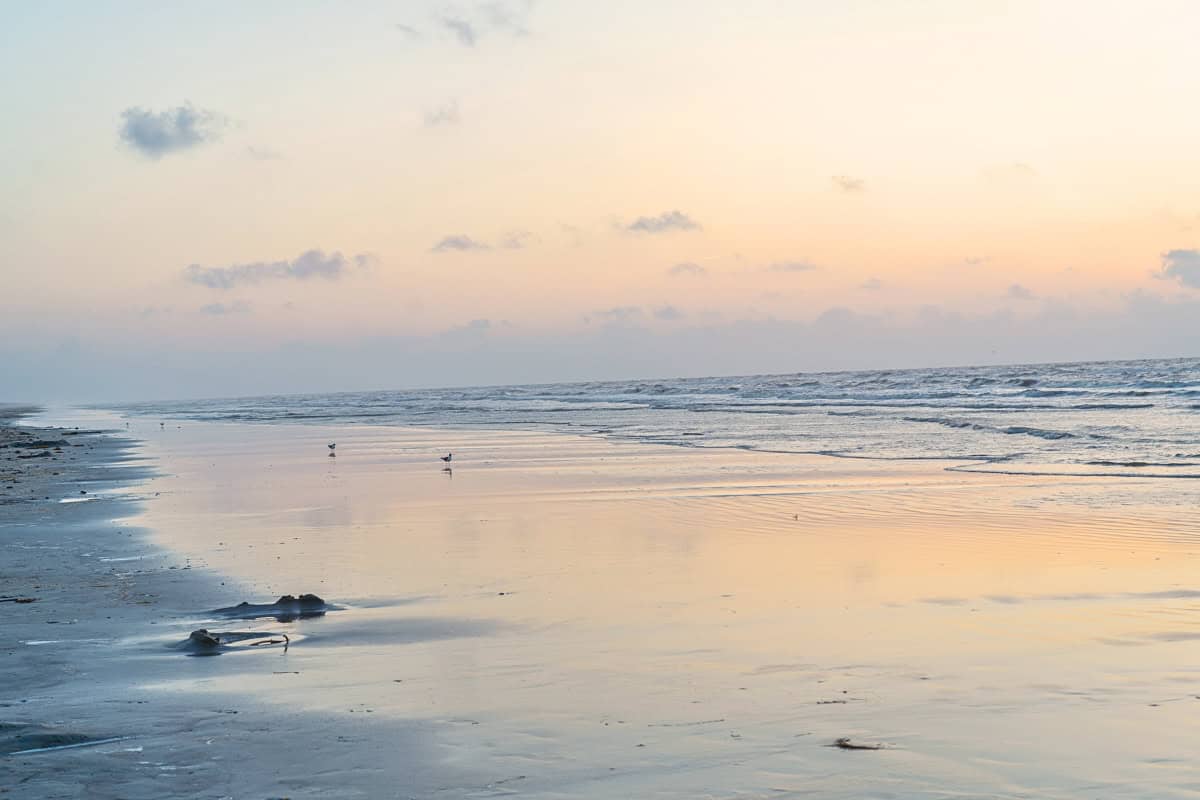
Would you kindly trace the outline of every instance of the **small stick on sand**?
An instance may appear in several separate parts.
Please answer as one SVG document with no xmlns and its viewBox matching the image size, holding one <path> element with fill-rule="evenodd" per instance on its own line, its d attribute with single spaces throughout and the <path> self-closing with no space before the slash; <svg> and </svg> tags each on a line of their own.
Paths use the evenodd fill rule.
<svg viewBox="0 0 1200 800">
<path fill-rule="evenodd" d="M 834 743 L 829 746 L 847 750 L 879 750 L 886 749 L 886 746 L 882 744 L 862 744 L 853 742 L 849 737 L 839 737 Z"/>
</svg>

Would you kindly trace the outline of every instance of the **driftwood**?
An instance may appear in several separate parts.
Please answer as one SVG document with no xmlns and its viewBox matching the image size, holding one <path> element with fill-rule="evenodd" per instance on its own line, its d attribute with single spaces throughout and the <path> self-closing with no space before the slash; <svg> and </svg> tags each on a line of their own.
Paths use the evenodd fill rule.
<svg viewBox="0 0 1200 800">
<path fill-rule="evenodd" d="M 290 644 L 290 639 L 286 634 L 280 633 L 241 631 L 210 631 L 206 629 L 199 629 L 192 632 L 182 646 L 196 655 L 216 655 L 239 646 L 254 647 L 283 644 L 285 654 Z"/>
<path fill-rule="evenodd" d="M 253 619 L 263 617 L 272 617 L 281 622 L 285 622 L 303 618 L 321 616 L 327 612 L 337 608 L 328 604 L 320 597 L 314 594 L 303 594 L 298 597 L 290 595 L 283 595 L 273 603 L 261 604 L 254 604 L 244 601 L 235 606 L 217 609 L 211 612 L 228 618 L 243 619 Z"/>
<path fill-rule="evenodd" d="M 850 737 L 839 737 L 834 743 L 828 746 L 846 750 L 879 750 L 886 749 L 886 745 L 880 744 L 857 743 L 852 741 Z"/>
</svg>

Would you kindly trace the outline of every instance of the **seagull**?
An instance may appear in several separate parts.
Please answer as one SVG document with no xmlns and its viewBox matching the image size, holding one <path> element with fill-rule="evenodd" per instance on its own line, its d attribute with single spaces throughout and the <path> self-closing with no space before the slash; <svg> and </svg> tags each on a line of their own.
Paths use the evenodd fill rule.
<svg viewBox="0 0 1200 800">
<path fill-rule="evenodd" d="M 451 462 L 452 458 L 452 453 L 448 453 L 445 457 L 440 457 L 442 461 L 447 463 Z"/>
</svg>

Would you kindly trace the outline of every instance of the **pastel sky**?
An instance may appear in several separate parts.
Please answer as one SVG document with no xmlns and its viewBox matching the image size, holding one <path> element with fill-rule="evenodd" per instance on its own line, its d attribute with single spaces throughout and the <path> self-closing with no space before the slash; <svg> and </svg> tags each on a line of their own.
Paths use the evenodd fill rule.
<svg viewBox="0 0 1200 800">
<path fill-rule="evenodd" d="M 160 397 L 1197 354 L 1200 338 L 1200 67 L 1195 44 L 1200 5 L 1189 1 L 906 2 L 642 1 L 107 3 L 0 1 L 0 397 L 15 399 Z"/>
</svg>

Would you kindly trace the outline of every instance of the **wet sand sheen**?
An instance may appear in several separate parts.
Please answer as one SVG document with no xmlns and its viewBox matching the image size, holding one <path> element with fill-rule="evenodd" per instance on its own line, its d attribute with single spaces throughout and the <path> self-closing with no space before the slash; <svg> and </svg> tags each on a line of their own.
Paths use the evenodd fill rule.
<svg viewBox="0 0 1200 800">
<path fill-rule="evenodd" d="M 266 696 L 289 706 L 437 722 L 448 764 L 471 763 L 525 797 L 831 796 L 1070 796 L 1102 786 L 1104 796 L 1187 796 L 1200 781 L 1190 755 L 1200 700 L 1200 598 L 1195 580 L 1200 522 L 1179 482 L 1140 481 L 1146 502 L 1133 502 L 1109 480 L 1020 478 L 946 473 L 940 464 L 881 463 L 638 445 L 543 433 L 187 424 L 146 438 L 165 472 L 141 520 L 164 545 L 238 581 L 261 598 L 308 590 L 349 606 L 346 611 L 285 627 L 302 638 L 287 655 L 287 681 L 265 659 L 242 655 L 218 688 Z M 208 691 L 204 671 L 190 670 L 188 680 L 157 682 L 158 689 Z M 851 753 L 825 746 L 843 736 L 889 748 Z M 453 473 L 443 473 L 437 454 L 455 451 Z M 325 441 L 338 441 L 337 458 L 325 457 Z"/>
</svg>

